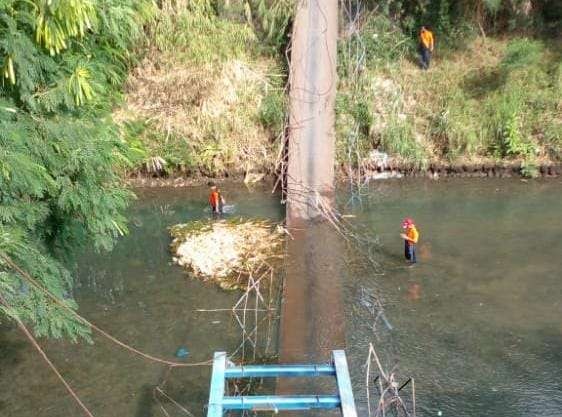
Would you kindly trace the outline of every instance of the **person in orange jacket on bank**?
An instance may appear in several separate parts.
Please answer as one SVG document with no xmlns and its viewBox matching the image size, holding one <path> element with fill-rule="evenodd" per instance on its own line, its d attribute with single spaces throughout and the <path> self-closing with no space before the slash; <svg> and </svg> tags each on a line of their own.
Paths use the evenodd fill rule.
<svg viewBox="0 0 562 417">
<path fill-rule="evenodd" d="M 427 70 L 430 65 L 431 56 L 434 50 L 434 36 L 431 30 L 426 26 L 422 26 L 420 31 L 419 38 L 419 45 L 421 57 L 421 65 L 422 69 Z"/>
<path fill-rule="evenodd" d="M 405 244 L 405 257 L 411 264 L 415 264 L 417 262 L 416 257 L 416 245 L 419 239 L 419 233 L 412 219 L 410 218 L 405 218 L 402 224 L 402 227 L 405 232 L 400 235 L 404 240 Z"/>
</svg>

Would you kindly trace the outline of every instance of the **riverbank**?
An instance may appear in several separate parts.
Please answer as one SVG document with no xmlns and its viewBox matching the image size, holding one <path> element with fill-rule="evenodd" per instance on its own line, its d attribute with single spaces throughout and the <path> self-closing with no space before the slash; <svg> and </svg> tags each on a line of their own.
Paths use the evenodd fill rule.
<svg viewBox="0 0 562 417">
<path fill-rule="evenodd" d="M 384 167 L 369 167 L 361 171 L 358 175 L 364 180 L 375 180 L 406 177 L 427 177 L 433 179 L 438 179 L 442 177 L 479 178 L 489 177 L 490 178 L 509 178 L 513 177 L 530 178 L 554 178 L 559 177 L 562 173 L 562 164 L 550 163 L 541 164 L 533 167 L 533 175 L 529 175 L 525 169 L 525 165 L 520 162 L 502 162 L 504 163 L 457 164 L 431 164 L 425 169 L 421 169 L 415 165 L 404 164 L 395 166 L 391 165 Z M 353 173 L 341 168 L 342 175 L 346 178 L 357 178 L 358 174 L 356 170 Z"/>
<path fill-rule="evenodd" d="M 457 164 L 430 164 L 427 169 L 422 169 L 412 164 L 391 165 L 384 167 L 368 167 L 360 172 L 348 169 L 344 166 L 340 166 L 336 173 L 336 182 L 346 182 L 351 178 L 357 179 L 359 177 L 362 181 L 390 179 L 407 177 L 416 178 L 426 178 L 436 179 L 448 177 L 469 178 L 510 178 L 514 177 L 527 178 L 522 172 L 522 162 L 507 162 L 495 164 L 489 163 L 455 165 Z M 211 181 L 215 182 L 244 183 L 250 186 L 257 183 L 273 182 L 278 178 L 270 172 L 266 173 L 253 173 L 249 176 L 241 172 L 219 177 L 209 177 L 202 175 L 187 175 L 180 173 L 173 173 L 168 176 L 153 176 L 145 174 L 139 174 L 125 179 L 126 184 L 134 188 L 169 188 L 188 187 L 205 185 Z M 544 163 L 536 167 L 536 178 L 559 178 L 562 174 L 562 163 Z"/>
<path fill-rule="evenodd" d="M 561 164 L 562 135 L 561 112 L 562 71 L 558 38 L 513 32 L 484 35 L 469 31 L 449 38 L 442 32 L 430 71 L 421 71 L 418 66 L 415 37 L 386 14 L 373 13 L 353 30 L 341 30 L 339 42 L 336 111 L 336 165 L 363 166 L 373 152 L 380 152 L 404 162 L 393 170 L 405 175 L 435 174 L 470 176 L 518 174 L 503 166 L 515 161 L 523 161 L 522 174 L 527 177 L 555 175 L 556 170 L 547 167 Z M 112 113 L 130 150 L 128 174 L 140 178 L 133 181 L 143 186 L 147 184 L 187 185 L 205 182 L 205 178 L 238 178 L 250 173 L 274 175 L 287 131 L 287 68 L 283 32 L 290 29 L 285 18 L 274 48 L 257 22 L 249 22 L 235 9 L 203 10 L 163 9 L 149 30 L 142 60 L 130 71 L 122 102 Z M 365 48 L 359 62 L 355 48 Z"/>
</svg>

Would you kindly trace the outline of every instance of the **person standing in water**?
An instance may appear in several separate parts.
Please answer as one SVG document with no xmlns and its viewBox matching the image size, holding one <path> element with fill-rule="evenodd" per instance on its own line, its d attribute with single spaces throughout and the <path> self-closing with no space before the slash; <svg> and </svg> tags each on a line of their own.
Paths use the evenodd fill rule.
<svg viewBox="0 0 562 417">
<path fill-rule="evenodd" d="M 419 239 L 419 233 L 412 219 L 410 218 L 405 218 L 402 224 L 402 227 L 405 232 L 400 235 L 404 240 L 405 244 L 405 257 L 411 264 L 415 264 L 417 262 L 416 257 L 416 245 Z"/>
<path fill-rule="evenodd" d="M 419 45 L 421 57 L 421 65 L 422 69 L 427 70 L 430 65 L 431 56 L 433 52 L 434 48 L 434 36 L 430 29 L 426 26 L 422 26 L 420 31 L 419 40 L 420 45 Z"/>
<path fill-rule="evenodd" d="M 213 218 L 217 218 L 223 214 L 223 208 L 225 201 L 218 188 L 215 184 L 211 183 L 210 186 L 209 204 L 210 206 Z"/>
</svg>

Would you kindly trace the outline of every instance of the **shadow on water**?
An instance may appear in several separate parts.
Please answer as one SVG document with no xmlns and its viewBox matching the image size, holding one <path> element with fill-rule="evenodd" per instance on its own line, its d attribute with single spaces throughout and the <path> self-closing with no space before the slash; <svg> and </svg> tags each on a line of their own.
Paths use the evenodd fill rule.
<svg viewBox="0 0 562 417">
<path fill-rule="evenodd" d="M 142 385 L 139 398 L 137 402 L 136 411 L 134 415 L 136 417 L 155 417 L 154 409 L 155 405 L 154 392 L 154 386 L 150 385 Z"/>
<path fill-rule="evenodd" d="M 17 339 L 13 337 L 11 331 L 16 328 L 5 324 L 0 326 L 0 374 L 7 368 L 11 366 L 15 366 L 23 360 L 22 354 L 29 344 L 23 339 Z"/>
<path fill-rule="evenodd" d="M 291 230 L 293 239 L 288 241 L 282 308 L 280 336 L 280 358 L 282 362 L 329 361 L 332 349 L 341 349 L 345 347 L 345 325 L 342 288 L 342 273 L 341 269 L 343 258 L 341 238 L 330 225 L 324 222 L 308 222 Z"/>
<path fill-rule="evenodd" d="M 194 378 L 193 375 L 188 375 L 180 369 L 168 368 L 162 372 L 162 376 L 158 385 L 146 385 L 141 388 L 141 396 L 137 403 L 137 410 L 135 417 L 183 416 L 192 413 L 195 415 L 206 415 L 206 405 L 202 407 L 201 399 L 207 400 L 208 394 L 208 382 L 210 379 L 210 373 L 205 371 L 199 374 L 201 378 Z"/>
<path fill-rule="evenodd" d="M 288 241 L 279 337 L 280 349 L 280 363 L 325 363 L 330 361 L 332 349 L 345 349 L 345 321 L 342 285 L 343 248 L 341 238 L 327 222 L 312 222 L 300 224 L 291 229 L 292 239 Z M 312 394 L 330 394 L 337 391 L 334 378 L 311 378 L 307 379 L 279 379 L 276 392 L 281 395 Z M 290 414 L 295 415 L 317 416 L 338 415 L 335 411 L 317 410 Z"/>
<path fill-rule="evenodd" d="M 8 368 L 17 367 L 19 363 L 25 359 L 23 355 L 28 347 L 28 342 L 23 339 L 19 339 L 12 337 L 14 330 L 17 331 L 14 327 L 4 324 L 0 326 L 0 380 L 3 380 L 2 376 Z M 6 415 L 2 411 L 6 409 L 7 403 L 0 399 L 0 415 Z"/>
</svg>

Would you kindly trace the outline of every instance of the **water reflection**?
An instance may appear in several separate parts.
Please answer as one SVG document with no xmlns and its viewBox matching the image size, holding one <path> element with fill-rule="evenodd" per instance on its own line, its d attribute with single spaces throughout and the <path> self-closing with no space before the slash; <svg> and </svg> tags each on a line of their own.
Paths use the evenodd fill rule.
<svg viewBox="0 0 562 417">
<path fill-rule="evenodd" d="M 325 361 L 330 359 L 332 349 L 344 348 L 345 343 L 344 316 L 342 286 L 342 269 L 343 255 L 341 238 L 327 222 L 316 221 L 308 223 L 306 227 L 292 228 L 291 233 L 293 238 L 288 243 L 282 310 L 282 318 L 280 334 L 280 357 L 282 362 Z"/>
</svg>

